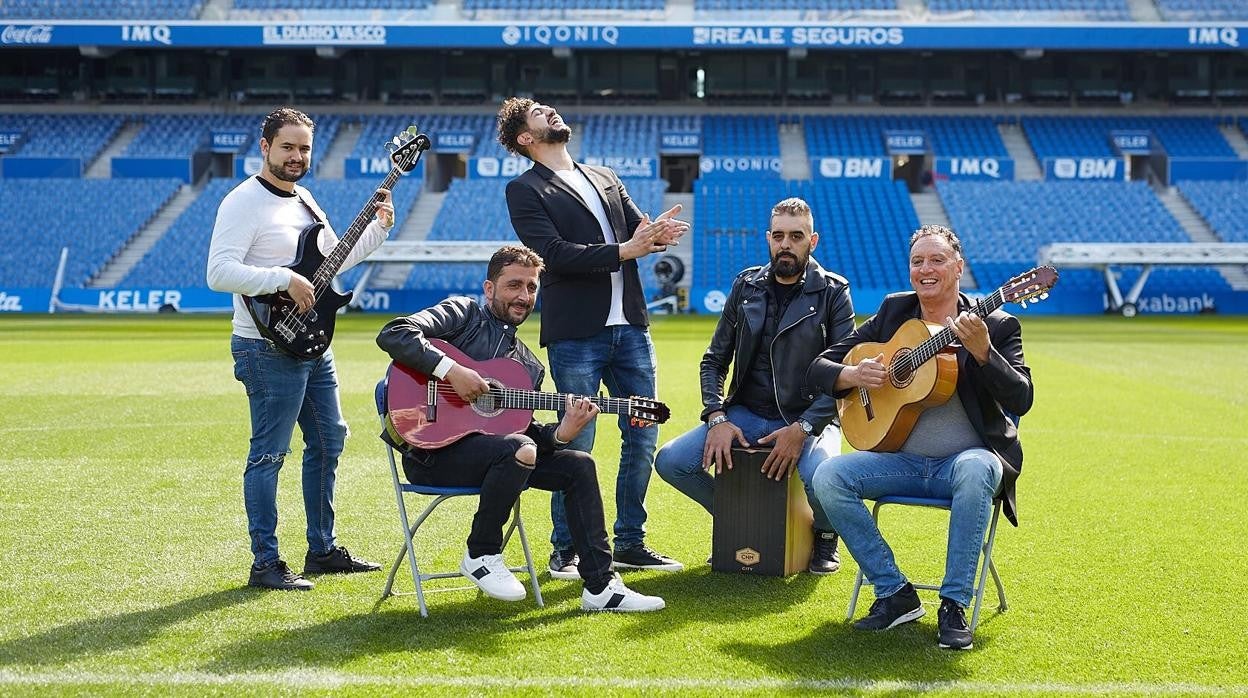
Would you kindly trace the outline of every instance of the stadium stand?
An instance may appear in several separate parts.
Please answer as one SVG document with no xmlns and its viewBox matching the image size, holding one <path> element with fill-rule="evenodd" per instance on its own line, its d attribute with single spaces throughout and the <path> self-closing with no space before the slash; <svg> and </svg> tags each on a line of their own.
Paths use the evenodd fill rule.
<svg viewBox="0 0 1248 698">
<path fill-rule="evenodd" d="M 82 287 L 175 194 L 180 182 L 175 180 L 0 179 L 0 210 L 7 212 L 0 220 L 0 239 L 5 242 L 6 254 L 0 257 L 0 277 L 6 285 L 21 287 L 51 287 L 62 247 L 70 248 L 63 284 L 70 287 Z M 63 202 L 71 190 L 75 205 L 49 205 L 49 202 Z"/>
<path fill-rule="evenodd" d="M 66 115 L 34 114 L 0 114 L 0 130 L 23 132 L 23 140 L 17 149 L 11 154 L 26 157 L 79 157 L 86 163 L 94 160 L 123 125 L 124 117 L 117 115 L 72 114 Z"/>
<path fill-rule="evenodd" d="M 5 0 L 0 6 L 0 19 L 36 19 L 157 20 L 194 19 L 198 17 L 204 4 L 202 0 L 130 0 L 123 2 L 116 0 Z"/>
<path fill-rule="evenodd" d="M 898 6 L 897 0 L 694 0 L 694 8 L 696 12 L 712 13 L 739 12 L 791 12 L 795 11 L 825 13 L 841 13 L 868 10 L 882 11 L 887 10 L 896 10 Z"/>
<path fill-rule="evenodd" d="M 731 115 L 727 116 L 713 115 L 702 118 L 703 152 L 707 155 L 742 156 L 780 156 L 779 127 L 779 117 L 772 115 Z"/>
<path fill-rule="evenodd" d="M 1217 120 L 1209 117 L 1024 117 L 1021 123 L 1038 159 L 1069 156 L 1110 157 L 1115 155 L 1110 139 L 1110 131 L 1116 129 L 1134 129 L 1151 131 L 1158 139 L 1169 156 L 1235 158 L 1236 154 L 1219 131 Z"/>
<path fill-rule="evenodd" d="M 859 116 L 807 116 L 803 120 L 808 153 L 812 157 L 841 156 L 887 155 L 884 130 L 891 129 L 925 131 L 929 138 L 931 150 L 938 155 L 969 156 L 1010 157 L 992 118 L 986 117 L 946 117 L 904 116 L 867 117 Z"/>
<path fill-rule="evenodd" d="M 991 290 L 1036 264 L 1036 251 L 1044 245 L 1056 242 L 1188 242 L 1192 240 L 1144 182 L 1007 182 L 1003 183 L 947 182 L 938 188 L 953 227 L 964 242 L 964 252 L 981 290 Z M 1202 267 L 1162 268 L 1149 286 L 1177 289 L 1227 289 L 1228 285 L 1215 269 Z M 1098 292 L 1104 283 L 1099 271 L 1088 269 L 1063 270 L 1063 287 Z M 1123 279 L 1131 278 L 1139 271 L 1127 271 Z"/>
<path fill-rule="evenodd" d="M 748 180 L 728 181 L 699 180 L 695 191 L 694 252 L 693 285 L 711 287 L 722 286 L 742 269 L 767 262 L 769 254 L 764 235 L 772 205 L 788 196 L 799 196 L 811 203 L 821 240 L 813 255 L 828 269 L 847 277 L 853 285 L 871 288 L 904 288 L 908 278 L 902 255 L 909 235 L 919 224 L 903 182 L 869 181 L 849 183 L 813 181 Z"/>
<path fill-rule="evenodd" d="M 945 14 L 971 11 L 980 16 L 1000 19 L 1025 17 L 1030 20 L 1045 19 L 1111 21 L 1128 21 L 1133 18 L 1126 0 L 929 0 L 928 7 L 933 14 Z"/>
<path fill-rule="evenodd" d="M 1162 19 L 1169 21 L 1248 21 L 1248 4 L 1240 0 L 1155 0 Z"/>
<path fill-rule="evenodd" d="M 1240 181 L 1188 181 L 1178 184 L 1179 190 L 1197 212 L 1201 215 L 1222 241 L 1229 242 L 1248 242 L 1248 183 Z"/>
<path fill-rule="evenodd" d="M 623 157 L 627 158 L 646 157 L 658 158 L 659 152 L 659 139 L 660 129 L 658 116 L 591 115 L 580 123 L 580 134 L 582 142 L 581 157 Z"/>
<path fill-rule="evenodd" d="M 216 129 L 230 129 L 251 132 L 256 129 L 256 117 L 248 115 L 214 115 L 196 114 L 192 115 L 170 115 L 134 116 L 134 120 L 142 120 L 143 128 L 121 154 L 125 157 L 174 158 L 187 157 L 198 151 L 207 149 L 210 144 L 211 130 Z M 253 146 L 259 155 L 258 136 Z"/>
</svg>

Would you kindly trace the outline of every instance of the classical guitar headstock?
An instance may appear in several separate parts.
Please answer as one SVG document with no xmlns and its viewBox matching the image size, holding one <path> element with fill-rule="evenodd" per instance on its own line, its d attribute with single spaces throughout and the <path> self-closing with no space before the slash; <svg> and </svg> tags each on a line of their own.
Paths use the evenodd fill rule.
<svg viewBox="0 0 1248 698">
<path fill-rule="evenodd" d="M 431 142 L 428 136 L 419 132 L 417 125 L 412 125 L 391 139 L 386 145 L 389 151 L 389 156 L 395 167 L 405 174 L 411 171 L 415 166 L 422 152 L 430 148 Z"/>
<path fill-rule="evenodd" d="M 629 398 L 628 415 L 632 426 L 646 427 L 664 423 L 670 418 L 670 409 L 663 403 L 651 398 L 634 396 Z"/>
<path fill-rule="evenodd" d="M 1054 267 L 1046 265 L 1034 268 L 1009 280 L 1000 288 L 1004 302 L 1016 302 L 1025 308 L 1028 302 L 1036 302 L 1046 299 L 1049 291 L 1056 283 L 1058 279 L 1058 272 Z"/>
</svg>

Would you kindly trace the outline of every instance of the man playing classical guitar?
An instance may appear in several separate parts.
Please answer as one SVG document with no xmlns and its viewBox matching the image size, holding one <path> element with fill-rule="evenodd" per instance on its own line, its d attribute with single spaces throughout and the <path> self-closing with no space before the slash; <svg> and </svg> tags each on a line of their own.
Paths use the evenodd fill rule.
<svg viewBox="0 0 1248 698">
<path fill-rule="evenodd" d="M 938 646 L 969 650 L 973 639 L 963 611 L 972 599 L 977 563 L 995 495 L 1003 498 L 1006 515 L 1016 526 L 1014 485 L 1022 466 L 1023 455 L 1012 416 L 1027 413 L 1034 399 L 1030 371 L 1024 362 L 1019 320 L 999 309 L 982 318 L 958 289 L 964 266 L 959 238 L 945 226 L 927 225 L 915 232 L 910 241 L 909 271 L 913 291 L 886 296 L 876 315 L 814 361 L 809 370 L 810 383 L 841 399 L 855 389 L 873 390 L 883 387 L 888 377 L 882 353 L 850 365 L 840 363 L 858 343 L 887 341 L 905 321 L 915 319 L 950 328 L 955 338 L 957 374 L 955 397 L 923 411 L 898 452 L 861 451 L 832 457 L 819 465 L 812 486 L 823 508 L 874 589 L 877 597 L 867 616 L 854 623 L 858 629 L 885 630 L 921 617 L 925 613 L 913 586 L 905 579 L 862 500 L 891 495 L 952 498 L 945 575 L 940 591 Z"/>
<path fill-rule="evenodd" d="M 525 598 L 525 588 L 508 569 L 502 558 L 503 528 L 522 490 L 527 486 L 565 494 L 568 521 L 583 583 L 582 606 L 583 610 L 650 611 L 664 608 L 663 599 L 634 592 L 613 574 L 602 503 L 593 457 L 582 451 L 565 448 L 600 411 L 590 399 L 568 396 L 563 419 L 555 426 L 532 421 L 523 433 L 500 435 L 475 433 L 437 449 L 404 448 L 403 467 L 408 480 L 416 484 L 481 487 L 482 491 L 460 566 L 461 573 L 491 597 L 511 601 Z M 466 297 L 453 297 L 415 314 L 390 321 L 381 331 L 376 342 L 394 361 L 449 383 L 460 398 L 470 402 L 488 393 L 491 386 L 475 369 L 455 362 L 427 340 L 443 339 L 476 361 L 510 356 L 525 367 L 539 390 L 546 369 L 515 333 L 534 308 L 543 261 L 534 251 L 518 246 L 506 246 L 493 253 L 483 286 L 485 305 Z"/>
<path fill-rule="evenodd" d="M 314 123 L 305 113 L 281 107 L 264 118 L 260 143 L 264 163 L 259 175 L 244 180 L 227 195 L 218 209 L 207 262 L 207 279 L 209 287 L 234 294 L 233 334 L 231 342 L 235 378 L 244 384 L 250 405 L 251 439 L 243 477 L 243 493 L 254 560 L 248 583 L 253 586 L 285 590 L 310 590 L 313 584 L 289 568 L 279 555 L 276 534 L 278 477 L 297 422 L 304 436 L 302 480 L 308 544 L 304 574 L 378 571 L 381 566 L 355 557 L 336 543 L 333 498 L 336 469 L 348 430 L 340 408 L 337 377 L 332 350 L 311 359 L 297 359 L 281 351 L 260 333 L 241 296 L 286 292 L 303 313 L 316 303 L 313 282 L 285 267 L 296 258 L 301 231 L 318 219 L 326 224 L 318 242 L 322 252 L 330 251 L 339 240 L 308 190 L 296 184 L 310 169 Z M 365 258 L 385 240 L 395 220 L 389 192 L 381 189 L 375 216 L 341 268 L 349 268 Z"/>
</svg>

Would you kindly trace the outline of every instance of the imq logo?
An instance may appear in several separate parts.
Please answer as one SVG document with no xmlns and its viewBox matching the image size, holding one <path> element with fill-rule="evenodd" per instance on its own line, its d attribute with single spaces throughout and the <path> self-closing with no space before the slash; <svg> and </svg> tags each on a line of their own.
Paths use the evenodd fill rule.
<svg viewBox="0 0 1248 698">
<path fill-rule="evenodd" d="M 162 25 L 122 25 L 122 41 L 137 43 L 159 43 L 165 45 L 172 45 L 171 36 L 171 30 L 169 26 L 161 24 Z"/>
</svg>

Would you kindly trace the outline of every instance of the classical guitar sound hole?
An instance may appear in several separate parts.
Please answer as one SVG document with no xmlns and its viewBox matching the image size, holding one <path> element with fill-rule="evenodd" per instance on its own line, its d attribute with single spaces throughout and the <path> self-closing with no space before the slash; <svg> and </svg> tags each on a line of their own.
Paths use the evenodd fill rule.
<svg viewBox="0 0 1248 698">
<path fill-rule="evenodd" d="M 496 416 L 503 411 L 503 407 L 501 403 L 501 391 L 504 387 L 497 379 L 485 378 L 492 391 L 472 401 L 472 407 L 473 411 L 482 416 L 487 418 Z"/>
<path fill-rule="evenodd" d="M 895 388 L 904 388 L 910 384 L 914 378 L 914 372 L 909 358 L 912 354 L 912 350 L 908 348 L 903 348 L 894 354 L 888 370 L 889 377 L 892 384 Z"/>
</svg>

